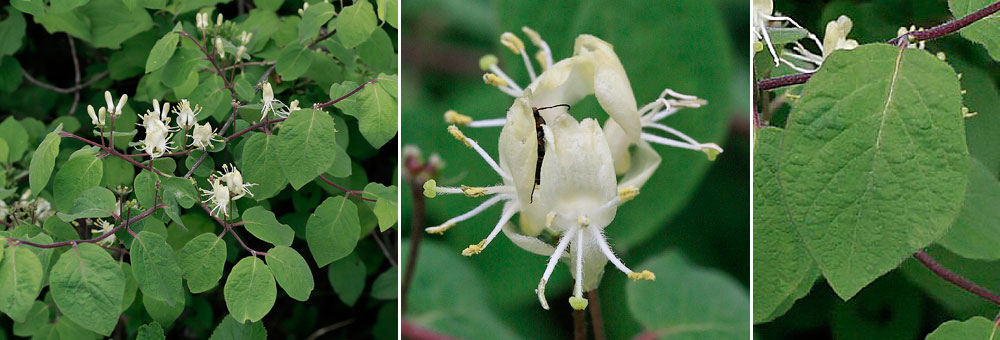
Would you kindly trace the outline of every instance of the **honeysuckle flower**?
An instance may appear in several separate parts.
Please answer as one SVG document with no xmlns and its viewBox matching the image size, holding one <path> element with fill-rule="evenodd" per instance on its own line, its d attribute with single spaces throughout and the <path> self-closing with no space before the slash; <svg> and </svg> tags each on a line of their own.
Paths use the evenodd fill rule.
<svg viewBox="0 0 1000 340">
<path fill-rule="evenodd" d="M 107 112 L 114 117 L 120 116 L 126 102 L 128 98 L 127 94 L 122 94 L 116 106 L 112 97 L 110 91 L 106 91 L 105 96 L 107 107 Z"/>
<path fill-rule="evenodd" d="M 215 131 L 207 121 L 204 125 L 200 125 L 196 124 L 191 134 L 192 142 L 189 146 L 195 147 L 202 150 L 212 147 L 212 142 L 222 142 L 223 140 L 217 136 Z"/>
<path fill-rule="evenodd" d="M 634 272 L 622 263 L 613 252 L 602 231 L 613 221 L 619 205 L 633 198 L 662 161 L 649 142 L 705 152 L 711 160 L 723 150 L 713 143 L 701 143 L 683 133 L 658 122 L 684 108 L 696 108 L 706 104 L 704 100 L 667 89 L 653 102 L 638 109 L 630 83 L 622 65 L 610 44 L 590 35 L 581 35 L 576 40 L 573 56 L 554 63 L 547 43 L 532 29 L 521 29 L 539 49 L 536 57 L 544 72 L 535 75 L 522 41 L 509 32 L 501 37 L 502 44 L 522 57 L 532 82 L 523 89 L 500 69 L 495 56 L 486 56 L 480 60 L 485 82 L 516 98 L 505 118 L 477 121 L 451 110 L 444 114 L 451 134 L 478 153 L 502 179 L 502 184 L 485 187 L 438 187 L 433 179 L 424 183 L 425 196 L 461 193 L 469 197 L 492 196 L 474 209 L 427 230 L 431 233 L 441 233 L 499 203 L 504 202 L 500 220 L 486 239 L 463 250 L 463 255 L 470 256 L 482 252 L 502 230 L 513 243 L 526 250 L 550 257 L 536 292 L 542 307 L 548 309 L 543 289 L 559 259 L 567 261 L 575 280 L 571 307 L 584 310 L 587 304 L 582 292 L 597 288 L 607 261 L 635 280 L 656 278 L 650 271 Z M 537 112 L 543 118 L 542 137 L 537 132 L 533 108 L 565 104 L 572 105 L 592 94 L 609 117 L 604 128 L 594 119 L 575 120 L 568 112 L 568 108 L 560 106 Z M 463 134 L 456 125 L 475 127 L 503 126 L 499 142 L 499 163 L 495 161 L 474 141 Z M 679 137 L 679 141 L 643 132 L 644 127 L 663 131 Z M 535 169 L 539 158 L 538 143 L 544 143 L 544 156 L 540 169 Z M 519 215 L 517 226 L 510 222 L 515 214 Z M 635 153 L 628 152 L 631 145 L 637 145 Z M 559 240 L 554 246 L 545 240 Z"/>
<path fill-rule="evenodd" d="M 153 111 L 147 110 L 146 115 L 140 115 L 142 122 L 138 124 L 138 125 L 143 127 L 146 131 L 147 135 L 152 132 L 161 132 L 165 134 L 172 132 L 175 130 L 169 127 L 170 118 L 168 116 L 170 105 L 166 102 L 163 103 L 162 110 L 157 99 L 153 99 Z"/>
<path fill-rule="evenodd" d="M 218 173 L 221 175 L 219 177 L 225 184 L 228 189 L 233 200 L 237 200 L 241 198 L 245 195 L 249 195 L 253 198 L 253 194 L 249 189 L 250 187 L 258 185 L 253 183 L 244 183 L 244 181 L 241 173 L 233 164 L 223 164 L 223 171 Z"/>
<path fill-rule="evenodd" d="M 288 106 L 288 113 L 296 111 L 300 109 L 298 105 L 299 105 L 299 100 L 292 100 Z"/>
<path fill-rule="evenodd" d="M 229 213 L 228 210 L 228 205 L 230 201 L 230 191 L 222 180 L 223 179 L 214 177 L 209 179 L 211 184 L 211 190 L 199 189 L 205 198 L 202 203 L 209 204 L 211 205 L 210 213 L 217 217 L 227 217 Z"/>
<path fill-rule="evenodd" d="M 0 220 L 2 220 L 6 218 L 6 217 L 10 212 L 10 210 L 7 204 L 2 200 L 0 200 Z"/>
<path fill-rule="evenodd" d="M 106 234 L 111 232 L 115 227 L 115 225 L 107 221 L 100 219 L 98 219 L 91 230 L 93 235 L 98 236 Z M 109 246 L 113 244 L 116 240 L 116 236 L 112 234 L 98 242 L 98 244 Z"/>
<path fill-rule="evenodd" d="M 174 150 L 175 149 L 169 145 L 173 142 L 169 141 L 172 135 L 168 135 L 166 131 L 160 130 L 147 130 L 145 137 L 139 147 L 153 159 L 162 157 L 164 153 Z"/>
<path fill-rule="evenodd" d="M 301 16 L 304 16 L 304 12 L 308 9 L 309 5 L 309 3 L 308 2 L 304 2 L 302 8 L 298 10 L 298 14 Z"/>
<path fill-rule="evenodd" d="M 242 45 L 246 45 L 249 44 L 250 40 L 252 39 L 253 33 L 249 33 L 245 31 L 242 31 L 240 36 L 240 40 Z"/>
<path fill-rule="evenodd" d="M 225 57 L 225 53 L 224 48 L 223 41 L 221 37 L 216 37 L 214 42 L 216 50 L 220 57 L 220 58 L 224 59 Z M 221 19 L 221 15 L 220 13 L 220 17 Z"/>
<path fill-rule="evenodd" d="M 262 85 L 262 108 L 260 121 L 264 121 L 268 113 L 269 112 L 279 117 L 286 117 L 290 112 L 298 109 L 297 105 L 298 101 L 293 101 L 294 109 L 286 110 L 279 110 L 275 107 L 275 103 L 284 106 L 284 103 L 274 97 L 273 90 L 269 82 L 264 82 Z"/>
<path fill-rule="evenodd" d="M 177 122 L 178 127 L 186 130 L 192 128 L 197 124 L 197 120 L 196 116 L 203 110 L 199 105 L 195 105 L 193 110 L 188 99 L 182 99 L 180 103 L 174 110 L 178 117 Z"/>
<path fill-rule="evenodd" d="M 820 49 L 820 54 L 813 53 L 805 48 L 802 44 L 795 42 L 791 52 L 783 50 L 782 55 L 814 65 L 816 66 L 812 68 L 802 67 L 786 60 L 781 60 L 791 68 L 800 72 L 815 72 L 823 62 L 833 51 L 841 49 L 848 50 L 854 49 L 858 46 L 858 42 L 853 39 L 847 39 L 847 35 L 850 33 L 853 24 L 850 18 L 842 14 L 838 19 L 828 22 L 825 33 L 822 45 L 819 45 Z"/>
<path fill-rule="evenodd" d="M 96 114 L 93 105 L 88 105 L 87 112 L 92 121 L 93 126 L 104 126 L 106 122 L 107 110 L 103 107 L 101 107 Z"/>
<path fill-rule="evenodd" d="M 781 59 L 778 53 L 772 43 L 767 28 L 772 21 L 777 22 L 787 22 L 798 28 L 806 30 L 791 18 L 786 16 L 774 15 L 774 11 L 773 0 L 753 0 L 753 13 L 751 19 L 751 33 L 756 44 L 763 41 L 773 58 L 776 66 L 783 61 L 787 64 L 791 64 L 786 60 Z M 807 37 L 814 41 L 819 46 L 823 45 L 815 35 L 807 31 Z"/>
<path fill-rule="evenodd" d="M 205 12 L 201 13 L 196 14 L 196 27 L 200 30 L 204 32 L 206 32 L 208 28 L 209 24 L 209 13 Z"/>
<path fill-rule="evenodd" d="M 217 17 L 216 24 L 216 26 L 222 26 L 224 18 L 222 13 L 219 13 Z"/>
</svg>

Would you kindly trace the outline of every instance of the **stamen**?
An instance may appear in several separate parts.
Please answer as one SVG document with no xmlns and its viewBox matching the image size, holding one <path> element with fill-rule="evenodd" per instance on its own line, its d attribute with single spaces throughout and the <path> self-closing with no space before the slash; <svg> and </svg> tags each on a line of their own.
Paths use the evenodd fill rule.
<svg viewBox="0 0 1000 340">
<path fill-rule="evenodd" d="M 553 62 L 551 50 L 549 46 L 540 36 L 536 31 L 526 26 L 521 29 L 529 38 L 535 46 L 540 48 L 540 52 L 536 53 L 536 57 L 542 67 L 543 71 L 552 66 Z"/>
<path fill-rule="evenodd" d="M 627 276 L 635 281 L 641 280 L 640 279 L 644 280 L 655 281 L 655 274 L 651 272 L 648 270 L 643 270 L 642 272 L 638 272 L 638 273 L 635 272 L 627 274 L 629 275 Z"/>
<path fill-rule="evenodd" d="M 484 239 L 479 245 L 482 247 L 478 251 L 485 249 L 500 232 L 505 224 L 512 218 L 514 214 L 518 212 L 517 205 L 513 204 L 509 204 L 503 208 L 504 210 L 498 222 L 495 227 L 491 232 L 486 239 Z"/>
<path fill-rule="evenodd" d="M 467 126 L 476 128 L 489 127 L 499 127 L 504 126 L 506 122 L 506 118 L 498 118 L 494 119 L 481 120 L 470 122 Z"/>
<path fill-rule="evenodd" d="M 700 143 L 691 137 L 678 130 L 675 129 L 668 126 L 657 123 L 650 123 L 643 126 L 645 127 L 649 127 L 661 130 L 672 134 L 693 145 L 700 145 Z"/>
<path fill-rule="evenodd" d="M 465 126 L 472 122 L 474 120 L 469 116 L 463 115 L 454 110 L 449 110 L 445 112 L 444 117 L 446 123 Z"/>
<path fill-rule="evenodd" d="M 640 193 L 639 189 L 631 186 L 626 187 L 618 189 L 619 198 L 621 202 L 625 202 L 629 201 L 633 199 Z"/>
<path fill-rule="evenodd" d="M 614 253 L 610 248 L 606 240 L 604 235 L 596 228 L 589 228 L 595 234 L 595 238 L 599 247 L 602 252 L 611 263 L 617 268 L 621 271 L 628 275 L 632 275 L 633 271 L 623 264 L 623 263 Z"/>
<path fill-rule="evenodd" d="M 570 235 L 576 231 L 578 227 L 573 226 L 564 236 L 559 242 L 555 250 L 549 259 L 541 280 L 536 290 L 540 303 L 544 309 L 548 310 L 549 308 L 544 295 L 544 291 L 547 281 L 552 273 L 557 262 L 564 252 L 569 243 L 569 240 L 573 237 L 568 237 L 565 235 Z"/>
<path fill-rule="evenodd" d="M 583 267 L 583 229 L 577 230 L 577 239 L 574 245 L 576 256 L 576 263 L 574 292 L 574 296 L 569 299 L 571 306 L 576 310 L 584 310 L 588 304 L 588 300 L 582 297 Z"/>
<path fill-rule="evenodd" d="M 484 82 L 489 85 L 495 86 L 501 88 L 508 87 L 508 83 L 502 78 L 494 74 L 490 73 L 485 73 L 483 77 Z"/>
<path fill-rule="evenodd" d="M 484 244 L 487 240 L 483 240 L 476 244 L 471 245 L 462 251 L 462 255 L 465 256 L 470 256 L 479 254 L 485 248 Z"/>
<path fill-rule="evenodd" d="M 495 64 L 489 67 L 489 71 L 498 76 L 504 79 L 507 82 L 508 90 L 512 92 L 503 91 L 511 95 L 517 97 L 523 93 L 523 89 L 511 78 L 505 73 Z"/>
<path fill-rule="evenodd" d="M 508 198 L 507 196 L 499 195 L 492 197 L 475 208 L 463 214 L 450 219 L 438 226 L 426 228 L 425 231 L 434 234 L 441 234 L 453 227 L 456 223 L 464 221 L 475 216 L 489 208 L 493 205 Z"/>
<path fill-rule="evenodd" d="M 452 125 L 448 127 L 448 131 L 457 139 L 463 142 L 467 146 L 474 149 L 500 176 L 506 179 L 510 179 L 508 174 L 500 168 L 498 164 L 473 140 L 464 135 L 456 125 Z"/>
</svg>

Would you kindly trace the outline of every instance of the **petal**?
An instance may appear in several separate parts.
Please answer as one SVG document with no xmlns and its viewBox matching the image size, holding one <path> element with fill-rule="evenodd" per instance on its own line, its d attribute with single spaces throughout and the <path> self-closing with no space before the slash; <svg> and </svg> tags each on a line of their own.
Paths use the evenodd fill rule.
<svg viewBox="0 0 1000 340">
<path fill-rule="evenodd" d="M 662 162 L 662 158 L 650 144 L 644 141 L 639 142 L 633 152 L 629 155 L 631 162 L 631 166 L 621 179 L 618 188 L 633 187 L 638 189 L 644 185 Z"/>
<path fill-rule="evenodd" d="M 613 50 L 613 46 L 596 37 L 584 34 L 578 37 L 574 48 L 576 55 L 584 56 L 590 55 L 593 60 L 594 69 L 593 82 L 593 91 L 601 107 L 621 126 L 628 136 L 632 137 L 634 141 L 638 141 L 641 133 L 641 125 L 638 114 L 636 101 L 629 81 L 624 68 Z"/>
<path fill-rule="evenodd" d="M 527 236 L 518 232 L 513 224 L 507 222 L 502 230 L 507 237 L 516 245 L 521 248 L 532 253 L 544 256 L 549 256 L 553 254 L 555 250 L 555 247 L 534 237 Z M 565 252 L 560 256 L 563 258 L 569 258 L 569 253 Z"/>
</svg>

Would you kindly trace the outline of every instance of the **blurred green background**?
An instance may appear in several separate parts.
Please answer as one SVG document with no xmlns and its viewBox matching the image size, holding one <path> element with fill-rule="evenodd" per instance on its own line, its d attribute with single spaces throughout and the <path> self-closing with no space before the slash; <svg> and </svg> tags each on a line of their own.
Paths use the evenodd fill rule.
<svg viewBox="0 0 1000 340">
<path fill-rule="evenodd" d="M 913 259 L 908 259 L 896 270 L 877 280 L 848 302 L 840 300 L 822 279 L 816 282 L 807 296 L 796 302 L 788 312 L 771 322 L 754 326 L 759 339 L 922 339 L 942 323 L 954 319 L 964 320 L 975 315 L 992 319 L 996 314 L 996 308 L 982 300 L 945 282 Z M 898 28 L 903 26 L 932 27 L 952 18 L 946 0 L 802 1 L 775 0 L 775 10 L 793 18 L 822 39 L 826 23 L 843 14 L 851 17 L 855 26 L 848 36 L 862 44 L 886 41 L 896 36 Z M 997 108 L 1000 103 L 996 80 L 1000 74 L 1000 69 L 984 48 L 955 34 L 927 42 L 926 48 L 930 53 L 944 52 L 948 63 L 963 75 L 961 83 L 965 91 L 964 104 L 979 115 L 965 121 L 970 152 L 994 169 L 1000 156 L 996 147 Z M 991 290 L 1000 290 L 1000 263 L 964 259 L 934 244 L 927 251 L 946 267 Z M 788 104 L 773 112 L 772 125 L 782 126 L 788 113 Z M 765 52 L 756 55 L 755 65 L 769 62 L 771 57 Z"/>
<path fill-rule="evenodd" d="M 510 30 L 527 42 L 529 54 L 535 51 L 519 28 L 526 25 L 538 31 L 551 47 L 555 61 L 571 56 L 575 37 L 586 32 L 612 43 L 625 68 L 640 106 L 653 100 L 665 87 L 707 99 L 710 104 L 697 110 L 685 110 L 663 121 L 703 142 L 718 142 L 726 151 L 714 162 L 707 162 L 703 153 L 655 146 L 665 160 L 637 199 L 620 207 L 616 220 L 606 229 L 613 247 L 631 268 L 639 270 L 671 263 L 678 256 L 685 258 L 700 272 L 718 276 L 737 298 L 719 301 L 722 292 L 702 292 L 681 305 L 664 307 L 706 316 L 713 311 L 699 310 L 714 302 L 731 312 L 729 327 L 742 327 L 742 333 L 728 338 L 749 339 L 750 194 L 749 190 L 750 94 L 748 0 L 686 0 L 613 2 L 593 1 L 486 1 L 435 0 L 403 2 L 402 57 L 403 81 L 402 144 L 419 146 L 425 156 L 439 152 L 446 165 L 437 178 L 439 185 L 490 185 L 501 180 L 476 154 L 448 135 L 442 114 L 450 108 L 479 119 L 502 117 L 513 99 L 483 82 L 478 60 L 485 53 L 500 56 L 500 67 L 523 87 L 529 80 L 521 60 L 499 44 L 500 33 Z M 501 214 L 498 206 L 439 235 L 424 235 L 405 319 L 437 331 L 467 338 L 569 338 L 572 334 L 572 318 L 567 302 L 572 284 L 566 265 L 559 265 L 545 290 L 553 309 L 547 312 L 539 306 L 534 290 L 544 269 L 546 258 L 520 249 L 502 236 L 479 256 L 461 257 L 461 250 L 485 237 Z M 656 271 L 658 281 L 634 283 L 609 266 L 598 291 L 608 339 L 629 339 L 649 326 L 659 314 L 634 315 L 627 300 L 629 286 L 671 284 L 671 272 Z M 474 208 L 484 200 L 454 196 L 427 199 L 427 227 Z M 403 263 L 407 261 L 413 194 L 404 183 L 401 227 Z M 495 158 L 499 128 L 462 130 L 477 141 Z M 591 97 L 572 107 L 575 117 L 607 117 Z"/>
</svg>

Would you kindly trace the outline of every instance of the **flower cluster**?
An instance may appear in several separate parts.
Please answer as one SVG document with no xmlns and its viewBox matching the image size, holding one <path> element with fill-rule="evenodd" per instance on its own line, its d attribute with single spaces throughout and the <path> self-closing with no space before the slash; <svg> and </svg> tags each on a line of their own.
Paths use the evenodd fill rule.
<svg viewBox="0 0 1000 340">
<path fill-rule="evenodd" d="M 816 35 L 806 30 L 791 18 L 774 13 L 773 0 L 753 0 L 753 7 L 754 11 L 751 22 L 751 32 L 755 51 L 766 47 L 774 60 L 775 66 L 783 64 L 799 72 L 815 72 L 829 54 L 836 50 L 843 49 L 849 50 L 858 47 L 858 41 L 846 38 L 852 28 L 853 23 L 849 17 L 842 15 L 836 20 L 832 21 L 827 24 L 824 38 L 821 42 Z M 818 46 L 819 54 L 811 52 L 798 42 L 793 42 L 792 51 L 783 50 L 779 53 L 772 42 L 768 29 L 774 25 L 780 25 L 784 23 L 788 23 L 799 29 L 806 31 L 806 36 Z M 791 58 L 807 65 L 801 65 L 784 58 Z"/>
<path fill-rule="evenodd" d="M 211 210 L 211 214 L 220 217 L 229 216 L 228 206 L 231 201 L 235 201 L 247 195 L 253 196 L 249 188 L 258 184 L 248 183 L 244 182 L 241 172 L 234 166 L 230 164 L 223 164 L 223 171 L 218 171 L 212 174 L 208 180 L 211 185 L 211 190 L 200 189 L 202 194 L 205 198 L 204 203 L 212 205 Z"/>
<path fill-rule="evenodd" d="M 293 100 L 287 106 L 281 101 L 275 98 L 271 84 L 268 82 L 264 82 L 260 85 L 262 92 L 262 108 L 260 121 L 264 121 L 269 113 L 273 114 L 277 117 L 287 117 L 292 112 L 300 109 L 298 108 L 299 100 Z"/>
<path fill-rule="evenodd" d="M 622 65 L 610 44 L 591 35 L 581 35 L 576 39 L 573 56 L 554 63 L 550 48 L 537 32 L 524 26 L 523 31 L 538 50 L 534 57 L 541 67 L 541 74 L 536 72 L 521 40 L 510 32 L 502 34 L 501 43 L 523 59 L 531 81 L 527 87 L 521 87 L 497 66 L 497 57 L 489 55 L 479 61 L 485 72 L 484 82 L 515 98 L 504 118 L 477 121 L 449 109 L 444 119 L 452 125 L 447 129 L 454 137 L 478 153 L 502 180 L 502 184 L 483 187 L 439 187 L 433 179 L 424 184 L 425 196 L 432 197 L 441 194 L 463 194 L 469 197 L 491 197 L 479 206 L 438 226 L 427 228 L 429 233 L 441 233 L 503 201 L 502 215 L 489 235 L 480 242 L 469 246 L 462 253 L 467 256 L 481 253 L 501 231 L 514 243 L 525 250 L 550 257 L 536 292 L 542 307 L 548 309 L 544 291 L 547 282 L 559 260 L 567 261 L 575 281 L 571 306 L 579 310 L 588 306 L 582 292 L 597 288 L 608 261 L 632 279 L 654 280 L 656 275 L 648 271 L 634 272 L 613 253 L 603 231 L 614 219 L 618 206 L 636 197 L 640 189 L 659 166 L 661 158 L 649 143 L 705 152 L 710 161 L 724 150 L 714 143 L 702 143 L 660 121 L 685 108 L 697 108 L 706 104 L 704 100 L 667 89 L 653 102 L 638 108 L 630 83 Z M 458 126 L 479 127 L 502 127 L 499 138 L 499 161 L 495 161 L 476 141 L 464 135 Z M 569 107 L 592 94 L 610 118 L 603 125 L 591 118 L 578 120 L 569 114 Z M 676 139 L 655 135 L 653 130 L 673 135 Z M 517 226 L 510 222 L 517 213 L 519 218 Z"/>
<path fill-rule="evenodd" d="M 32 221 L 30 220 L 44 221 L 55 214 L 50 203 L 44 197 L 32 197 L 32 193 L 29 188 L 22 193 L 18 200 L 8 205 L 4 200 L 0 200 L 0 221 L 9 217 L 11 221 Z"/>
</svg>

